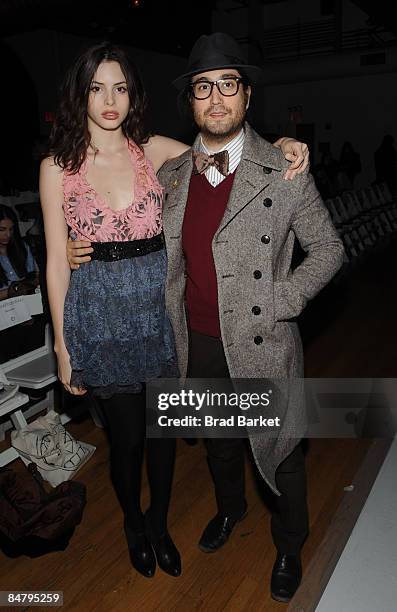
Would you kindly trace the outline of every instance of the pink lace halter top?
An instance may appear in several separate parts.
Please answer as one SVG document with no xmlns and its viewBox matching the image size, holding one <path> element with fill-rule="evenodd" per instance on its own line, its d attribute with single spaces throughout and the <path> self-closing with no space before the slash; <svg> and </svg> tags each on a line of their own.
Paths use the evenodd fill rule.
<svg viewBox="0 0 397 612">
<path fill-rule="evenodd" d="M 134 143 L 130 141 L 128 146 L 135 175 L 134 200 L 127 208 L 116 211 L 111 208 L 89 183 L 87 179 L 87 158 L 83 163 L 78 173 L 74 174 L 64 171 L 63 187 L 64 195 L 63 208 L 66 222 L 70 229 L 71 233 L 75 239 L 96 242 L 128 241 L 152 237 L 162 232 L 162 201 L 163 189 L 158 181 L 151 162 L 147 160 L 139 147 Z"/>
</svg>

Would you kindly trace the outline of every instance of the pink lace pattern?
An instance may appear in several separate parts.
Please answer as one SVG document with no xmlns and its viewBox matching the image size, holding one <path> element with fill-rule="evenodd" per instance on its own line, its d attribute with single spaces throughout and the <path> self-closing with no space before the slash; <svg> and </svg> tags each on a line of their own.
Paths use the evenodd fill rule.
<svg viewBox="0 0 397 612">
<path fill-rule="evenodd" d="M 66 222 L 76 239 L 95 242 L 127 241 L 153 237 L 162 232 L 162 201 L 163 189 L 158 181 L 152 165 L 145 157 L 140 148 L 134 143 L 129 140 L 129 149 L 131 156 L 131 162 L 135 171 L 134 201 L 126 208 L 118 211 L 113 210 L 87 181 L 87 159 L 82 165 L 78 173 L 74 174 L 64 172 L 63 186 L 64 196 L 63 208 Z"/>
</svg>

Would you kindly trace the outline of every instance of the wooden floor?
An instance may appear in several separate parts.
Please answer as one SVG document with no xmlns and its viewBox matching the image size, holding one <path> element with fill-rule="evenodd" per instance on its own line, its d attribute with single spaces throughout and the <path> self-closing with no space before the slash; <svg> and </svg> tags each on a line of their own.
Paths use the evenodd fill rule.
<svg viewBox="0 0 397 612">
<path fill-rule="evenodd" d="M 202 443 L 192 447 L 179 440 L 169 528 L 182 554 L 184 574 L 175 580 L 158 570 L 154 579 L 144 579 L 131 568 L 121 527 L 122 517 L 108 476 L 108 448 L 103 430 L 94 427 L 88 416 L 80 422 L 68 424 L 68 428 L 75 437 L 96 445 L 94 456 L 78 475 L 78 479 L 86 484 L 88 500 L 82 520 L 65 551 L 52 553 L 35 559 L 0 557 L 0 590 L 61 590 L 65 593 L 62 610 L 95 611 L 183 611 L 188 610 L 269 612 L 287 608 L 269 598 L 269 581 L 275 554 L 269 530 L 270 514 L 260 497 L 249 459 L 247 463 L 247 495 L 249 510 L 247 517 L 235 530 L 231 539 L 221 551 L 208 555 L 196 548 L 203 526 L 216 511 L 212 487 Z M 305 346 L 307 377 L 397 377 L 397 332 L 395 320 L 397 310 L 396 253 L 395 246 L 374 254 L 359 268 L 350 272 L 311 304 L 301 322 Z M 308 440 L 307 456 L 310 520 L 310 534 L 303 551 L 304 570 L 319 545 L 344 494 L 344 487 L 350 484 L 370 445 L 370 440 Z M 143 506 L 149 501 L 146 480 L 143 491 Z"/>
</svg>

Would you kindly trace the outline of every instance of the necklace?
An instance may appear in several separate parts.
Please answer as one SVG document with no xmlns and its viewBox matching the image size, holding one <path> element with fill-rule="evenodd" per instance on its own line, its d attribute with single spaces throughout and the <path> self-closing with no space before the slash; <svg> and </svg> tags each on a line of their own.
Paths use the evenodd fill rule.
<svg viewBox="0 0 397 612">
<path fill-rule="evenodd" d="M 93 150 L 94 154 L 93 163 L 95 163 L 95 159 L 97 154 L 99 153 L 99 149 L 92 140 L 91 140 L 89 144 L 89 147 Z"/>
<path fill-rule="evenodd" d="M 96 156 L 99 152 L 99 148 L 97 147 L 93 141 L 91 141 L 89 145 L 90 146 L 94 153 L 94 157 L 93 162 L 95 165 L 95 160 Z M 106 191 L 106 192 L 109 196 L 111 193 L 111 191 Z"/>
</svg>

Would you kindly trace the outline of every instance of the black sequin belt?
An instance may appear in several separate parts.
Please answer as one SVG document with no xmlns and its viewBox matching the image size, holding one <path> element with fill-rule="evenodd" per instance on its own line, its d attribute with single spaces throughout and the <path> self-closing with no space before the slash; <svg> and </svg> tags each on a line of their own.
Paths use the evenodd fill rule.
<svg viewBox="0 0 397 612">
<path fill-rule="evenodd" d="M 146 255 L 152 252 L 158 251 L 164 249 L 164 237 L 162 233 L 150 238 L 129 241 L 107 242 L 92 242 L 91 245 L 94 250 L 90 255 L 92 260 L 114 261 Z"/>
</svg>

